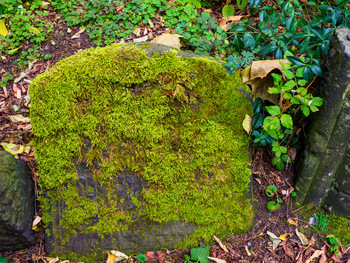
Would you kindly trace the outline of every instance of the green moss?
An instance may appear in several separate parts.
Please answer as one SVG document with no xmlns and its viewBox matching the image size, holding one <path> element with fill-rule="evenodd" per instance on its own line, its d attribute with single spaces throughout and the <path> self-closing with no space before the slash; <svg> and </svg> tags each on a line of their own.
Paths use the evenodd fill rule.
<svg viewBox="0 0 350 263">
<path fill-rule="evenodd" d="M 79 233 L 96 233 L 101 236 L 129 229 L 141 216 L 159 223 L 180 220 L 197 225 L 198 229 L 180 246 L 189 247 L 197 244 L 199 239 L 210 243 L 214 234 L 220 237 L 249 230 L 252 220 L 250 201 L 245 198 L 250 177 L 248 150 L 248 138 L 240 125 L 246 113 L 251 113 L 251 105 L 244 95 L 235 89 L 242 89 L 242 84 L 226 72 L 219 63 L 199 58 L 194 59 L 177 57 L 175 50 L 148 58 L 145 51 L 132 45 L 112 45 L 105 48 L 89 49 L 58 63 L 47 72 L 40 75 L 31 83 L 30 94 L 32 99 L 31 118 L 35 139 L 34 143 L 40 176 L 39 184 L 43 190 L 40 199 L 43 209 L 43 220 L 55 233 L 55 245 L 63 243 Z M 140 209 L 128 210 L 128 200 L 118 199 L 115 192 L 118 185 L 114 178 L 127 169 L 147 182 L 148 186 L 139 194 L 133 192 L 129 188 L 128 193 L 133 202 Z M 92 171 L 94 182 L 102 187 L 99 196 L 94 199 L 81 192 L 76 167 L 84 159 Z M 54 220 L 56 213 L 62 214 L 62 220 Z M 92 217 L 99 218 L 98 222 L 91 222 Z M 90 144 L 88 149 L 84 146 L 87 140 Z M 84 189 L 90 194 L 95 189 Z"/>
</svg>

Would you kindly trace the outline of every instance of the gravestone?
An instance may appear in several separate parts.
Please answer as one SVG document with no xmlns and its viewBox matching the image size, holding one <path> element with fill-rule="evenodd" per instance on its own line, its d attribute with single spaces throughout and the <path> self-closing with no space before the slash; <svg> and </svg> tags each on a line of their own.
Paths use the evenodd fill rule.
<svg viewBox="0 0 350 263">
<path fill-rule="evenodd" d="M 27 248 L 35 244 L 35 232 L 31 230 L 35 212 L 34 205 L 35 205 L 34 186 L 29 168 L 27 166 L 23 161 L 15 159 L 13 155 L 4 151 L 0 151 L 0 251 L 2 252 Z"/>
<path fill-rule="evenodd" d="M 47 72 L 37 77 L 30 86 L 31 106 L 31 119 L 35 140 L 36 158 L 39 168 L 41 192 L 40 198 L 47 235 L 45 245 L 50 255 L 87 262 L 94 262 L 105 259 L 105 251 L 118 250 L 127 253 L 137 253 L 166 248 L 198 246 L 200 241 L 210 243 L 214 234 L 220 237 L 247 231 L 252 224 L 252 210 L 250 199 L 246 197 L 250 180 L 248 138 L 241 125 L 246 113 L 251 115 L 252 107 L 238 74 L 230 75 L 219 62 L 157 44 L 125 45 L 118 44 L 106 47 L 86 50 L 59 62 Z"/>
<path fill-rule="evenodd" d="M 323 106 L 318 113 L 314 115 L 307 137 L 307 143 L 302 155 L 297 174 L 296 188 L 297 192 L 297 203 L 301 205 L 309 203 L 313 203 L 321 206 L 331 212 L 350 218 L 350 106 L 350 28 L 337 29 L 330 43 L 330 50 L 325 62 L 325 77 L 320 86 L 317 87 L 318 96 L 322 97 L 325 101 Z"/>
</svg>

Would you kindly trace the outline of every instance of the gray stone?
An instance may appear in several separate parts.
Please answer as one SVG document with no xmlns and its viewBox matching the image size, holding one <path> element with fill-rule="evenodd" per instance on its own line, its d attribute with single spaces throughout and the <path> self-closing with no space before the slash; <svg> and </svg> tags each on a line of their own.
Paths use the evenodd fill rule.
<svg viewBox="0 0 350 263">
<path fill-rule="evenodd" d="M 47 72 L 37 77 L 31 84 L 30 93 L 32 100 L 31 115 L 40 179 L 39 183 L 43 190 L 40 200 L 43 208 L 43 221 L 47 226 L 46 249 L 52 256 L 60 256 L 76 261 L 95 262 L 104 258 L 107 250 L 119 250 L 125 253 L 137 253 L 179 246 L 196 247 L 201 241 L 212 242 L 212 235 L 224 236 L 247 231 L 252 222 L 250 179 L 248 138 L 241 125 L 246 113 L 251 114 L 252 107 L 238 74 L 229 75 L 220 62 L 175 50 L 162 45 L 145 43 L 140 45 L 116 45 L 83 51 L 58 63 Z"/>
<path fill-rule="evenodd" d="M 312 202 L 316 205 L 323 205 L 326 209 L 339 212 L 344 216 L 350 217 L 349 200 L 346 195 L 349 191 L 347 187 L 350 179 L 349 158 L 350 124 L 350 43 L 346 38 L 350 31 L 348 28 L 337 29 L 330 43 L 330 50 L 325 63 L 325 79 L 318 87 L 316 95 L 322 97 L 325 101 L 319 112 L 314 115 L 311 124 L 307 137 L 307 141 L 306 146 L 302 154 L 297 171 L 296 189 L 297 191 L 297 204 L 301 205 Z"/>
<path fill-rule="evenodd" d="M 35 244 L 35 233 L 31 229 L 35 211 L 34 206 L 34 186 L 29 168 L 27 166 L 23 161 L 15 159 L 14 156 L 9 153 L 4 151 L 0 151 L 0 251 L 20 250 L 31 246 Z"/>
</svg>

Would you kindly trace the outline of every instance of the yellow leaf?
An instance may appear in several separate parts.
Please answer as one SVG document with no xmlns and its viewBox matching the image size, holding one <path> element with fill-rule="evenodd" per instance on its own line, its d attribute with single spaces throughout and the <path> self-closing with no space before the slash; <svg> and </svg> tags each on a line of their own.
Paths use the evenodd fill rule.
<svg viewBox="0 0 350 263">
<path fill-rule="evenodd" d="M 8 31 L 3 20 L 0 20 L 0 35 L 5 36 L 3 37 L 7 36 L 8 32 Z"/>
<path fill-rule="evenodd" d="M 135 28 L 133 32 L 134 35 L 139 36 L 141 32 L 140 28 Z"/>
<path fill-rule="evenodd" d="M 245 118 L 243 121 L 242 125 L 245 131 L 249 134 L 251 130 L 251 125 L 252 121 L 251 117 L 247 114 L 246 113 Z"/>
<path fill-rule="evenodd" d="M 295 231 L 300 240 L 303 245 L 308 245 L 309 243 L 308 239 L 306 237 L 303 233 L 299 232 L 298 229 L 295 229 Z"/>
<path fill-rule="evenodd" d="M 39 30 L 35 27 L 30 27 L 29 30 L 29 32 L 33 33 L 38 36 L 38 34 L 42 33 L 39 31 L 41 30 Z"/>
<path fill-rule="evenodd" d="M 180 39 L 178 38 L 182 37 L 181 35 L 177 34 L 166 34 L 166 33 L 161 35 L 156 37 L 156 38 L 151 41 L 151 43 L 155 43 L 162 44 L 175 48 L 180 49 L 181 45 L 180 43 Z"/>
<path fill-rule="evenodd" d="M 4 143 L 0 143 L 0 144 L 4 149 L 6 151 L 14 155 L 17 155 L 23 153 L 24 149 L 24 146 L 23 145 L 19 145 L 7 143 L 3 142 Z"/>
<path fill-rule="evenodd" d="M 24 117 L 21 115 L 18 114 L 16 115 L 9 116 L 10 120 L 13 122 L 30 122 L 30 118 L 28 117 Z"/>
<path fill-rule="evenodd" d="M 283 69 L 280 62 L 287 63 L 291 63 L 286 59 L 279 60 L 271 60 L 257 61 L 253 61 L 250 66 L 243 70 L 241 74 L 243 83 L 251 86 L 254 101 L 258 96 L 263 100 L 267 100 L 271 102 L 276 105 L 278 105 L 279 99 L 279 94 L 272 94 L 268 93 L 268 89 L 274 86 L 273 78 L 271 74 L 275 72 L 278 73 L 282 73 Z"/>
<path fill-rule="evenodd" d="M 288 223 L 291 225 L 297 226 L 297 222 L 292 219 L 288 219 Z"/>
<path fill-rule="evenodd" d="M 38 227 L 37 226 L 40 221 L 41 221 L 41 217 L 40 216 L 36 216 L 33 222 L 32 226 L 32 230 L 36 231 Z"/>
<path fill-rule="evenodd" d="M 289 235 L 289 233 L 286 233 L 286 234 L 278 236 L 280 237 L 278 238 L 284 241 Z"/>
</svg>

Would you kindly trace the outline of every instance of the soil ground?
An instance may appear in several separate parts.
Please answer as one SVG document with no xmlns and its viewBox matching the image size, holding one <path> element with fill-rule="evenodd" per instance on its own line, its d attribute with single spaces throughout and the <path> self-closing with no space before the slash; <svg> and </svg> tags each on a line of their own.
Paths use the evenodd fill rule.
<svg viewBox="0 0 350 263">
<path fill-rule="evenodd" d="M 322 233 L 307 231 L 311 226 L 293 211 L 291 193 L 293 188 L 295 172 L 293 164 L 287 166 L 284 171 L 278 171 L 271 164 L 271 154 L 268 149 L 253 149 L 253 175 L 252 179 L 253 193 L 253 204 L 255 216 L 255 223 L 248 233 L 241 235 L 233 235 L 225 238 L 215 245 L 210 246 L 210 256 L 228 262 L 299 262 L 350 262 L 350 255 L 345 247 L 341 246 L 341 255 L 338 259 L 330 251 L 330 245 L 323 241 Z M 82 33 L 77 39 L 71 37 L 80 30 L 76 27 L 68 28 L 64 22 L 53 12 L 48 16 L 54 25 L 54 29 L 49 41 L 42 43 L 40 52 L 47 54 L 52 54 L 52 58 L 46 61 L 42 58 L 34 63 L 31 69 L 26 67 L 20 68 L 14 64 L 17 56 L 9 56 L 1 54 L 2 58 L 0 62 L 0 74 L 8 72 L 14 75 L 15 79 L 19 77 L 22 71 L 26 73 L 25 77 L 16 83 L 9 81 L 4 89 L 0 91 L 0 141 L 4 142 L 27 145 L 33 137 L 30 124 L 18 122 L 11 122 L 8 116 L 18 114 L 29 118 L 29 109 L 25 104 L 29 85 L 32 79 L 39 74 L 46 71 L 57 62 L 80 51 L 94 46 L 86 33 Z M 43 230 L 41 228 L 38 232 L 38 243 L 33 247 L 25 250 L 0 253 L 0 255 L 8 259 L 8 262 L 60 262 L 66 259 L 57 260 L 46 257 L 43 244 L 44 240 Z M 189 250 L 178 249 L 171 251 L 155 251 L 147 253 L 148 262 L 185 262 L 184 255 L 191 254 Z M 266 208 L 267 202 L 274 199 L 266 197 L 265 190 L 266 185 L 275 185 L 278 190 L 277 194 L 283 201 L 279 210 L 271 212 Z M 38 177 L 36 164 L 33 152 L 20 154 L 19 158 L 26 162 L 33 172 L 33 179 L 35 183 Z M 279 237 L 286 234 L 277 247 L 273 250 L 268 231 Z M 296 229 L 305 231 L 309 244 L 304 246 L 296 233 Z M 163 33 L 167 30 L 158 25 L 153 31 L 153 37 Z M 15 113 L 12 105 L 19 105 L 20 109 Z M 139 262 L 134 257 L 124 262 Z M 32 46 L 28 43 L 22 49 L 27 49 Z M 294 149 L 292 153 L 295 161 L 296 150 Z M 134 40 L 130 38 L 123 41 L 129 42 Z M 40 214 L 39 206 L 36 213 Z M 189 47 L 181 47 L 185 50 Z"/>
</svg>

